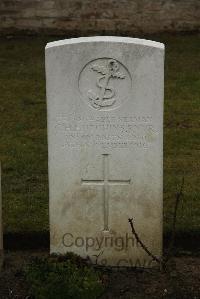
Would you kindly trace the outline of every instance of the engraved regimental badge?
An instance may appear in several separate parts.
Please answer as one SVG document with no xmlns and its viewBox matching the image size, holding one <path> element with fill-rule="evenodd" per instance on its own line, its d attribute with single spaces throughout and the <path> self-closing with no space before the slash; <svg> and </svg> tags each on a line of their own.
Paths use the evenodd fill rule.
<svg viewBox="0 0 200 299">
<path fill-rule="evenodd" d="M 82 70 L 79 77 L 79 89 L 81 93 L 83 98 L 89 106 L 97 110 L 103 110 L 101 111 L 111 110 L 117 108 L 123 104 L 128 98 L 130 94 L 131 84 L 131 77 L 128 71 L 125 66 L 115 59 L 111 58 L 99 58 L 88 63 Z"/>
</svg>

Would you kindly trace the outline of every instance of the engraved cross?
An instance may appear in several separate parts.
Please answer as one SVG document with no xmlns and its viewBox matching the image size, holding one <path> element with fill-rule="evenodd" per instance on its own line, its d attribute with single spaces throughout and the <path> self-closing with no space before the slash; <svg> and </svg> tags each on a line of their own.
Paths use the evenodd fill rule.
<svg viewBox="0 0 200 299">
<path fill-rule="evenodd" d="M 113 180 L 109 179 L 109 155 L 107 154 L 103 154 L 103 178 L 99 180 L 95 180 L 93 179 L 89 180 L 81 179 L 83 185 L 99 185 L 103 186 L 103 200 L 104 220 L 104 231 L 109 231 L 108 221 L 109 213 L 109 186 L 112 185 L 126 185 L 130 184 L 131 180 L 131 179 L 126 180 L 122 180 L 118 179 L 119 180 Z"/>
</svg>

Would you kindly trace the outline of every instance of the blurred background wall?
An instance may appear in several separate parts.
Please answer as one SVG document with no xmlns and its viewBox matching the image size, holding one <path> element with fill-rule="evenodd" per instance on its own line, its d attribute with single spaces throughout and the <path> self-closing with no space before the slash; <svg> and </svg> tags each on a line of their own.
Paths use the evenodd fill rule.
<svg viewBox="0 0 200 299">
<path fill-rule="evenodd" d="M 64 34 L 76 33 L 80 34 L 91 33 L 124 33 L 128 32 L 135 33 L 154 33 L 161 32 L 200 31 L 200 0 L 0 0 L 0 34 L 15 34 L 18 32 L 35 33 Z"/>
</svg>

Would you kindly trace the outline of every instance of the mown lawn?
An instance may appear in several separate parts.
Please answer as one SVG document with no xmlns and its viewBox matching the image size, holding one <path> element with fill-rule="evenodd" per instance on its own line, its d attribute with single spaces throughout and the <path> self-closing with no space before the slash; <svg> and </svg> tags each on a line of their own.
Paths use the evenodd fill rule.
<svg viewBox="0 0 200 299">
<path fill-rule="evenodd" d="M 48 230 L 48 190 L 47 157 L 46 114 L 44 56 L 44 47 L 47 42 L 58 39 L 58 37 L 27 37 L 14 39 L 0 38 L 0 45 L 0 155 L 3 175 L 2 179 L 4 227 L 6 232 L 20 232 L 43 231 Z M 179 232 L 191 233 L 200 230 L 200 131 L 199 127 L 200 111 L 200 35 L 178 35 L 171 36 L 167 34 L 150 38 L 166 43 L 165 94 L 164 162 L 164 228 L 166 233 L 170 230 L 176 192 L 180 185 L 182 177 L 185 176 L 184 199 L 179 208 L 178 226 Z"/>
</svg>

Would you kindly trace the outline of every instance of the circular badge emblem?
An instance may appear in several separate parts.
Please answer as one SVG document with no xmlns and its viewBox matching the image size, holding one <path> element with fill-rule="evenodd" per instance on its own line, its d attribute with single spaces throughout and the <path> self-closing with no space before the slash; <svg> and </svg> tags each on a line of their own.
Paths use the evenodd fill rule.
<svg viewBox="0 0 200 299">
<path fill-rule="evenodd" d="M 115 59 L 111 58 L 100 58 L 87 63 L 84 67 L 80 73 L 79 78 L 79 89 L 83 99 L 89 106 L 97 110 L 103 111 L 115 109 L 119 107 L 127 101 L 129 97 L 131 89 L 131 77 L 129 72 L 125 66 L 121 63 Z"/>
</svg>

